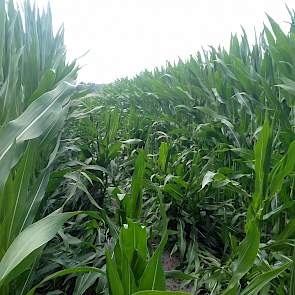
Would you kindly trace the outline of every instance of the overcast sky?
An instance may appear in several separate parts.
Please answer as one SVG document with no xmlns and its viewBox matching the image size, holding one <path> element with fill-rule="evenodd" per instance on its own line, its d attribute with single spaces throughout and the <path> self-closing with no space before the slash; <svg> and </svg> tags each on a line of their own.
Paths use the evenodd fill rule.
<svg viewBox="0 0 295 295">
<path fill-rule="evenodd" d="M 213 45 L 220 45 L 227 46 L 232 32 L 241 32 L 241 24 L 253 37 L 254 26 L 259 33 L 262 29 L 263 22 L 267 22 L 265 11 L 281 24 L 290 20 L 285 4 L 291 8 L 295 8 L 295 0 L 159 0 L 50 0 L 53 13 L 55 29 L 64 22 L 65 30 L 65 40 L 69 58 L 79 57 L 88 50 L 90 50 L 88 54 L 80 60 L 80 64 L 84 66 L 79 75 L 79 80 L 87 82 L 106 83 L 122 77 L 135 75 L 146 68 L 150 69 L 165 64 L 166 59 L 172 61 L 179 57 L 184 58 L 196 53 L 202 46 Z M 36 0 L 42 8 L 49 0 Z M 285 24 L 285 29 L 289 27 Z"/>
</svg>

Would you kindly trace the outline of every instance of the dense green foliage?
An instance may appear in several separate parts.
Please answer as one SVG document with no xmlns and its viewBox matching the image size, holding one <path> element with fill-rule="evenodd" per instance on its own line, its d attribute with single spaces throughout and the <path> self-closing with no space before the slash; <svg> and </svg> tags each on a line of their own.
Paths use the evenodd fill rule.
<svg viewBox="0 0 295 295">
<path fill-rule="evenodd" d="M 76 100 L 64 136 L 65 147 L 60 156 L 60 164 L 53 176 L 50 187 L 50 205 L 55 209 L 65 202 L 67 210 L 87 210 L 101 207 L 110 219 L 105 227 L 87 219 L 86 225 L 76 223 L 69 227 L 61 239 L 56 239 L 47 250 L 46 260 L 51 258 L 57 268 L 88 263 L 100 268 L 104 266 L 104 241 L 115 228 L 126 223 L 129 217 L 139 221 L 148 228 L 149 248 L 158 243 L 164 229 L 161 211 L 162 201 L 168 218 L 168 239 L 166 250 L 182 258 L 178 269 L 195 277 L 187 283 L 195 294 L 256 294 L 261 290 L 262 294 L 294 294 L 294 279 L 292 261 L 294 242 L 294 163 L 295 159 L 294 108 L 295 104 L 294 57 L 295 43 L 294 14 L 290 12 L 292 22 L 290 30 L 286 35 L 269 16 L 270 27 L 266 27 L 253 46 L 249 45 L 246 34 L 232 37 L 229 50 L 212 48 L 191 58 L 152 72 L 143 72 L 132 80 L 124 79 L 104 87 L 97 95 L 89 94 L 82 99 Z M 48 252 L 55 247 L 65 247 L 61 257 Z M 103 292 L 103 279 L 99 279 L 100 283 L 92 285 L 92 290 Z M 77 253 L 83 254 L 84 260 L 74 261 L 70 257 L 76 257 Z M 144 160 L 141 165 L 137 160 L 144 152 Z M 71 288 L 71 280 L 64 284 L 64 289 Z"/>
<path fill-rule="evenodd" d="M 32 265 L 36 262 L 42 251 L 40 247 L 53 237 L 65 221 L 71 217 L 74 213 L 57 213 L 34 223 L 38 218 L 38 210 L 45 194 L 53 161 L 59 148 L 60 136 L 68 111 L 70 95 L 74 92 L 74 88 L 71 84 L 76 78 L 77 70 L 75 63 L 67 65 L 62 30 L 54 36 L 52 32 L 52 23 L 50 10 L 41 15 L 26 2 L 24 6 L 23 17 L 20 11 L 15 9 L 12 1 L 0 0 L 0 294 L 23 294 L 29 284 Z"/>
<path fill-rule="evenodd" d="M 92 294 L 133 295 L 186 294 L 164 290 L 170 287 L 165 278 L 176 281 L 178 289 L 189 290 L 193 294 L 229 295 L 272 294 L 295 294 L 294 238 L 295 234 L 294 194 L 295 166 L 295 12 L 290 10 L 290 32 L 284 33 L 272 18 L 253 46 L 248 43 L 246 32 L 240 37 L 232 36 L 229 50 L 221 48 L 203 51 L 185 61 L 148 72 L 143 72 L 133 79 L 123 79 L 101 88 L 82 86 L 75 89 L 69 84 L 75 81 L 76 69 L 74 64 L 66 65 L 62 31 L 53 36 L 50 11 L 41 15 L 26 2 L 23 19 L 10 0 L 5 10 L 5 0 L 0 0 L 0 243 L 0 294 Z M 179 265 L 173 270 L 165 271 L 161 257 L 164 252 L 178 257 Z"/>
</svg>

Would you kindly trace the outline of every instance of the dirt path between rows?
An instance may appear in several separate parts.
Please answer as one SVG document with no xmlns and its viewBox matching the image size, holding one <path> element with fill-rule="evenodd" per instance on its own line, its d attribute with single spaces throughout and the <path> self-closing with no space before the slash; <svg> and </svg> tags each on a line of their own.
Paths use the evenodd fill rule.
<svg viewBox="0 0 295 295">
<path fill-rule="evenodd" d="M 162 259 L 163 266 L 165 271 L 175 270 L 181 263 L 181 258 L 175 254 L 172 256 L 171 257 L 169 251 L 165 251 L 163 254 Z M 191 291 L 191 287 L 188 286 L 188 287 L 181 288 L 181 285 L 182 281 L 177 279 L 168 278 L 167 280 L 166 278 L 166 286 L 167 290 L 172 291 L 184 291 L 189 292 Z"/>
</svg>

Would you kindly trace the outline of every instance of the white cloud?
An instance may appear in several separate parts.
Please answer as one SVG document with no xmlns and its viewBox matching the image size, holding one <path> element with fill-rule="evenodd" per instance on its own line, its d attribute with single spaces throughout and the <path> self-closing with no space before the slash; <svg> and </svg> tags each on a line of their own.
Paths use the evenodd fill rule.
<svg viewBox="0 0 295 295">
<path fill-rule="evenodd" d="M 259 33 L 262 29 L 263 22 L 267 22 L 265 11 L 280 23 L 290 20 L 284 1 L 278 0 L 131 0 L 50 0 L 56 28 L 63 22 L 65 26 L 65 40 L 70 58 L 75 58 L 90 50 L 86 57 L 82 58 L 80 63 L 85 65 L 80 72 L 79 80 L 101 83 L 109 82 L 115 79 L 126 75 L 131 76 L 146 68 L 151 69 L 157 66 L 165 64 L 165 60 L 174 60 L 179 56 L 183 58 L 195 53 L 203 46 L 212 45 L 220 45 L 227 46 L 231 32 L 241 32 L 241 24 L 252 37 L 254 25 Z M 286 0 L 289 7 L 295 6 L 294 0 Z M 37 0 L 38 5 L 43 6 L 48 0 Z"/>
</svg>

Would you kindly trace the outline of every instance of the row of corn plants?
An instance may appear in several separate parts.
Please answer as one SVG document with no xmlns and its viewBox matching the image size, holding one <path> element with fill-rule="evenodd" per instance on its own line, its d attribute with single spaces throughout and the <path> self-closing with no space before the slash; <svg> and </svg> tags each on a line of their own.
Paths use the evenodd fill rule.
<svg viewBox="0 0 295 295">
<path fill-rule="evenodd" d="M 186 60 L 157 69 L 143 72 L 133 79 L 121 79 L 97 91 L 94 87 L 74 87 L 78 68 L 75 63 L 67 64 L 62 29 L 54 35 L 50 9 L 41 13 L 26 0 L 22 10 L 16 9 L 11 1 L 0 1 L 0 294 L 97 294 L 130 295 L 192 294 L 230 295 L 271 294 L 295 294 L 294 240 L 295 94 L 295 60 L 293 54 L 295 47 L 295 12 L 290 10 L 290 30 L 286 34 L 272 18 L 252 46 L 245 32 L 240 37 L 233 35 L 228 50 L 220 47 L 200 52 Z M 166 260 L 162 258 L 164 251 L 170 257 L 179 257 L 173 270 L 165 269 Z M 168 291 L 174 285 L 183 292 Z"/>
<path fill-rule="evenodd" d="M 177 281 L 178 289 L 188 290 L 193 294 L 294 294 L 294 193 L 295 137 L 294 129 L 295 85 L 294 73 L 295 25 L 294 11 L 290 10 L 290 30 L 285 33 L 271 17 L 254 44 L 250 45 L 245 32 L 240 36 L 233 35 L 228 50 L 221 47 L 202 51 L 184 61 L 141 73 L 133 79 L 122 79 L 104 87 L 95 93 L 89 93 L 82 98 L 75 100 L 59 152 L 59 161 L 49 183 L 47 206 L 42 209 L 44 215 L 66 203 L 67 210 L 96 210 L 104 215 L 103 222 L 87 217 L 68 226 L 63 233 L 49 244 L 39 265 L 39 271 L 45 270 L 45 261 L 52 260 L 54 271 L 76 265 L 89 265 L 106 270 L 109 284 L 104 276 L 84 274 L 55 280 L 60 292 L 73 292 L 77 294 L 82 283 L 89 292 L 100 294 L 131 294 L 140 287 L 142 270 L 136 273 L 136 256 L 130 260 L 129 251 L 145 257 L 146 249 L 135 242 L 122 251 L 128 231 L 139 223 L 144 225 L 149 254 L 162 248 L 180 259 L 174 271 L 164 271 L 164 275 Z M 44 286 L 44 290 L 57 290 L 53 283 Z M 163 246 L 164 229 L 167 228 L 167 243 Z M 80 259 L 78 253 L 84 258 L 76 262 L 73 257 Z M 163 216 L 163 210 L 167 216 L 167 224 Z M 62 249 L 57 254 L 51 249 Z"/>
</svg>

